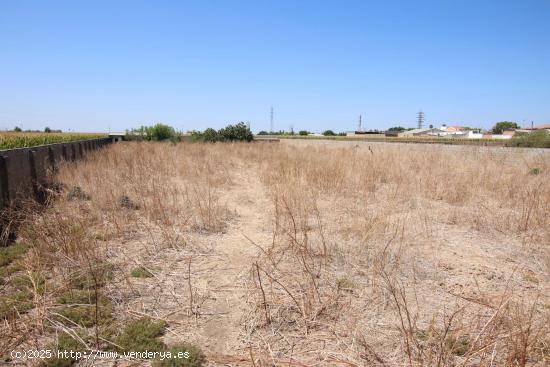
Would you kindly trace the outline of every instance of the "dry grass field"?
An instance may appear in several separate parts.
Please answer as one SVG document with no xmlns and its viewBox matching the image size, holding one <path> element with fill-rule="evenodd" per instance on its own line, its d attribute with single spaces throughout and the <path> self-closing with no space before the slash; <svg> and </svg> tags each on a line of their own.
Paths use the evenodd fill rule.
<svg viewBox="0 0 550 367">
<path fill-rule="evenodd" d="M 549 366 L 550 354 L 550 152 L 502 148 L 305 141 L 283 141 L 279 143 L 205 144 L 121 143 L 89 155 L 84 162 L 64 164 L 54 177 L 64 185 L 49 207 L 29 217 L 20 230 L 19 253 L 5 260 L 1 296 L 0 355 L 15 349 L 71 348 L 86 351 L 185 348 L 195 351 L 196 363 L 174 364 L 156 361 L 154 366 L 200 366 L 202 357 L 190 344 L 201 349 L 209 366 Z M 101 358 L 81 361 L 76 365 L 117 366 L 148 366 L 151 360 Z M 4 358 L 5 364 L 38 365 L 40 360 Z M 69 366 L 73 361 L 41 360 L 47 366 Z"/>
</svg>

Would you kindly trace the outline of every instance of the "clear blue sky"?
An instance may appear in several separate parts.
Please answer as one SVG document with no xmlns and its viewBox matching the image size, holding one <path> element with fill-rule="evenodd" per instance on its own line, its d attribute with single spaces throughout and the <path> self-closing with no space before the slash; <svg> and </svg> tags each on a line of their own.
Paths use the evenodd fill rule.
<svg viewBox="0 0 550 367">
<path fill-rule="evenodd" d="M 0 0 L 0 128 L 11 128 L 16 125 L 29 129 L 57 128 L 84 131 L 115 131 L 156 122 L 164 122 L 182 130 L 221 127 L 230 122 L 250 121 L 254 130 L 269 129 L 269 106 L 275 108 L 275 128 L 320 131 L 329 128 L 340 131 L 356 129 L 358 115 L 363 114 L 364 128 L 385 128 L 396 125 L 414 126 L 416 112 L 423 108 L 428 123 L 443 123 L 487 127 L 500 120 L 513 120 L 521 123 L 550 123 L 550 0 L 545 0 L 319 1 L 239 1 L 44 1 Z"/>
</svg>

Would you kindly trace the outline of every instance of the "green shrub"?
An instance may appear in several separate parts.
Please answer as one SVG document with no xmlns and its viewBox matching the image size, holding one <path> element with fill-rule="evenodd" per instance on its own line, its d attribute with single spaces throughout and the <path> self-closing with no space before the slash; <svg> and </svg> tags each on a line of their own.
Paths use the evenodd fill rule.
<svg viewBox="0 0 550 367">
<path fill-rule="evenodd" d="M 83 346 L 76 340 L 70 336 L 66 334 L 60 334 L 58 338 L 57 344 L 50 345 L 47 349 L 52 351 L 52 357 L 43 361 L 40 365 L 43 367 L 68 367 L 73 365 L 76 361 L 76 359 L 70 357 L 70 352 L 79 352 L 84 350 L 84 346 Z M 57 354 L 58 351 L 62 353 L 67 351 L 66 358 L 64 354 Z"/>
<path fill-rule="evenodd" d="M 550 134 L 545 130 L 541 130 L 528 133 L 523 133 L 514 135 L 507 144 L 508 146 L 523 147 L 548 148 L 550 148 Z"/>
<path fill-rule="evenodd" d="M 221 138 L 216 130 L 215 130 L 211 128 L 207 128 L 202 134 L 202 140 L 206 142 L 216 142 L 220 140 L 221 140 Z"/>
<path fill-rule="evenodd" d="M 304 136 L 310 135 L 309 134 L 309 132 L 305 130 L 301 130 L 300 132 L 299 130 L 299 135 Z"/>
<path fill-rule="evenodd" d="M 157 123 L 152 127 L 150 132 L 151 134 L 151 140 L 158 141 L 168 140 L 174 138 L 176 135 L 175 129 L 170 126 L 163 124 Z"/>
<path fill-rule="evenodd" d="M 91 289 L 103 287 L 108 281 L 112 280 L 113 276 L 114 265 L 107 263 L 103 264 L 100 264 L 91 269 L 93 275 L 88 268 L 82 273 L 76 273 L 71 276 L 69 280 L 69 284 L 72 288 L 83 289 Z"/>
<path fill-rule="evenodd" d="M 165 350 L 166 346 L 159 338 L 163 335 L 166 325 L 165 321 L 154 321 L 148 318 L 143 318 L 131 322 L 125 327 L 121 335 L 118 336 L 115 343 L 120 346 L 121 350 L 127 352 L 161 351 Z"/>
<path fill-rule="evenodd" d="M 158 123 L 152 126 L 142 126 L 136 129 L 132 129 L 131 131 L 126 133 L 125 139 L 130 140 L 140 140 L 157 141 L 161 141 L 170 140 L 177 141 L 181 140 L 181 136 L 176 132 L 174 128 L 168 125 L 160 123 Z"/>
<path fill-rule="evenodd" d="M 177 344 L 166 351 L 170 353 L 171 357 L 181 355 L 185 358 L 166 358 L 163 360 L 158 359 L 153 362 L 153 367 L 202 367 L 206 363 L 206 359 L 204 355 L 200 349 L 196 346 L 189 344 Z"/>
<path fill-rule="evenodd" d="M 106 297 L 99 295 L 97 305 L 98 314 L 96 319 L 96 299 L 95 292 L 91 290 L 70 290 L 58 298 L 58 303 L 67 306 L 60 309 L 58 313 L 66 318 L 79 325 L 85 327 L 91 327 L 95 325 L 97 320 L 97 325 L 106 325 L 113 321 L 112 312 L 112 306 L 110 302 Z"/>
</svg>

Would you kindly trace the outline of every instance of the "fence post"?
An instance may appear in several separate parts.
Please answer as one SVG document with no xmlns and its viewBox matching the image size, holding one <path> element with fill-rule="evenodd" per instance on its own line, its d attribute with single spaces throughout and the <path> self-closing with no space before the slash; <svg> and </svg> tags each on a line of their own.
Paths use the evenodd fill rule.
<svg viewBox="0 0 550 367">
<path fill-rule="evenodd" d="M 10 198 L 9 192 L 8 167 L 8 156 L 0 156 L 0 191 L 2 202 L 2 206 L 8 206 Z"/>
<path fill-rule="evenodd" d="M 52 173 L 56 171 L 55 158 L 54 152 L 52 148 L 50 147 L 48 147 L 48 158 Z"/>
<path fill-rule="evenodd" d="M 34 196 L 37 201 L 40 201 L 38 184 L 38 180 L 36 166 L 36 155 L 34 150 L 29 150 L 28 153 L 29 168 L 30 168 L 31 183 Z"/>
</svg>

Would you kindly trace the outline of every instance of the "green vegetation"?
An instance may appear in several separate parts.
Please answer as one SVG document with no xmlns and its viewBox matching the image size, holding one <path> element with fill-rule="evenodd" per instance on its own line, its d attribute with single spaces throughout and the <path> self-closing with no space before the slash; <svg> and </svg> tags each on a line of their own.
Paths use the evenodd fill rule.
<svg viewBox="0 0 550 367">
<path fill-rule="evenodd" d="M 174 128 L 168 125 L 160 123 L 158 123 L 152 126 L 141 126 L 140 128 L 134 129 L 126 133 L 126 139 L 129 140 L 163 141 L 169 140 L 172 141 L 181 141 L 181 133 L 176 132 Z"/>
<path fill-rule="evenodd" d="M 116 344 L 121 347 L 121 351 L 131 352 L 158 351 L 165 350 L 166 346 L 160 339 L 163 334 L 167 324 L 163 321 L 154 321 L 148 318 L 143 318 L 141 319 L 135 320 L 126 325 L 121 335 L 116 340 Z"/>
<path fill-rule="evenodd" d="M 190 344 L 179 344 L 172 347 L 167 350 L 171 356 L 184 356 L 184 358 L 172 358 L 161 360 L 157 359 L 153 364 L 153 367 L 201 367 L 206 363 L 206 359 L 200 348 Z"/>
<path fill-rule="evenodd" d="M 43 294 L 45 289 L 45 280 L 43 276 L 36 272 L 31 272 L 31 273 L 19 275 L 12 278 L 7 282 L 6 286 L 9 286 L 12 290 L 9 294 L 0 296 L 0 319 L 5 319 L 16 316 L 18 314 L 26 313 L 34 307 L 33 300 L 33 293 Z"/>
<path fill-rule="evenodd" d="M 309 135 L 309 131 L 304 130 L 300 130 L 299 133 L 299 135 L 304 136 L 305 136 Z"/>
<path fill-rule="evenodd" d="M 60 305 L 67 305 L 58 311 L 58 313 L 67 319 L 83 327 L 91 327 L 95 325 L 106 325 L 112 321 L 112 306 L 108 299 L 100 295 L 99 294 L 96 299 L 96 293 L 90 290 L 70 290 L 64 294 L 57 300 Z M 96 300 L 97 298 L 97 321 L 96 318 Z"/>
<path fill-rule="evenodd" d="M 18 314 L 22 314 L 27 312 L 33 308 L 33 304 L 32 302 L 33 296 L 29 291 L 25 290 L 19 290 L 12 294 L 7 296 L 0 296 L 0 320 L 9 318 L 14 317 Z"/>
<path fill-rule="evenodd" d="M 510 140 L 507 144 L 508 146 L 519 147 L 525 147 L 546 148 L 550 148 L 550 134 L 545 130 L 540 130 L 529 133 L 517 133 Z"/>
<path fill-rule="evenodd" d="M 202 367 L 206 361 L 205 356 L 199 348 L 193 345 L 184 343 L 173 346 L 169 348 L 159 339 L 164 333 L 166 326 L 165 321 L 155 321 L 148 318 L 143 318 L 137 320 L 131 321 L 124 329 L 115 342 L 120 347 L 120 351 L 131 352 L 163 352 L 170 353 L 171 358 L 159 359 L 154 361 L 153 366 L 158 367 Z M 183 358 L 172 358 L 178 355 L 183 356 Z"/>
<path fill-rule="evenodd" d="M 113 268 L 112 264 L 101 264 L 93 267 L 91 271 L 81 272 L 77 272 L 72 275 L 69 280 L 69 285 L 73 288 L 84 290 L 90 290 L 96 288 L 100 288 L 104 286 L 107 282 L 113 278 Z"/>
<path fill-rule="evenodd" d="M 399 132 L 407 130 L 404 127 L 400 126 L 395 126 L 397 127 L 392 127 L 387 130 L 388 131 L 394 131 Z"/>
<path fill-rule="evenodd" d="M 492 127 L 492 132 L 495 134 L 502 134 L 504 130 L 509 129 L 516 129 L 521 127 L 517 124 L 518 123 L 508 121 L 505 121 L 501 122 L 497 122 L 493 128 Z"/>
<path fill-rule="evenodd" d="M 36 132 L 0 132 L 0 150 L 30 147 L 42 145 L 68 142 L 106 137 L 106 134 L 65 133 L 58 133 L 50 132 L 52 133 Z"/>
<path fill-rule="evenodd" d="M 23 255 L 27 251 L 28 247 L 26 244 L 18 243 L 8 246 L 4 247 L 0 247 L 0 267 L 6 266 L 10 264 L 15 260 Z"/>
<path fill-rule="evenodd" d="M 47 348 L 48 350 L 52 351 L 52 356 L 44 361 L 39 365 L 42 367 L 70 367 L 76 362 L 76 358 L 71 358 L 71 352 L 79 352 L 84 350 L 84 347 L 76 340 L 70 336 L 64 333 L 59 335 L 57 343 L 55 343 Z M 66 357 L 62 354 L 58 355 L 58 351 L 62 353 L 66 353 Z"/>
<path fill-rule="evenodd" d="M 329 130 L 327 130 L 323 132 L 323 135 L 326 136 L 335 136 L 337 135 L 333 132 L 335 131 Z"/>
<path fill-rule="evenodd" d="M 206 129 L 204 132 L 197 131 L 193 131 L 191 134 L 193 141 L 213 142 L 242 141 L 246 141 L 249 142 L 253 140 L 253 135 L 250 129 L 243 121 L 239 123 L 234 125 L 229 125 L 217 131 L 211 128 Z"/>
<path fill-rule="evenodd" d="M 143 266 L 139 266 L 131 270 L 130 276 L 137 278 L 148 278 L 153 277 L 153 273 L 150 271 L 155 269 L 150 269 Z"/>
</svg>

